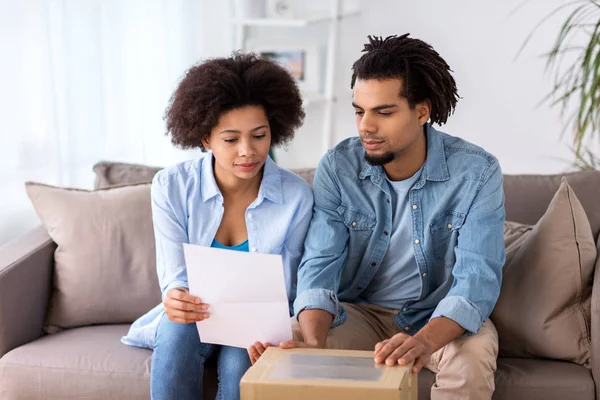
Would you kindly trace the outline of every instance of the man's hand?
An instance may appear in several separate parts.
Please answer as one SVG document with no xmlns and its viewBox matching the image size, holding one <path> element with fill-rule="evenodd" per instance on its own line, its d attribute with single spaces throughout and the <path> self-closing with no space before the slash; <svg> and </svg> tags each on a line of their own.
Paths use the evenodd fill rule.
<svg viewBox="0 0 600 400">
<path fill-rule="evenodd" d="M 375 349 L 375 360 L 378 364 L 384 362 L 388 365 L 406 365 L 415 360 L 412 370 L 413 373 L 418 373 L 422 367 L 428 364 L 431 358 L 432 354 L 462 335 L 466 331 L 459 324 L 445 317 L 431 319 L 416 335 L 412 337 L 403 333 L 399 333 L 390 338 L 376 344 Z"/>
<path fill-rule="evenodd" d="M 210 314 L 206 311 L 210 308 L 208 304 L 202 303 L 201 299 L 190 294 L 188 288 L 173 288 L 168 291 L 163 302 L 166 314 L 169 320 L 173 322 L 185 324 L 202 321 L 205 319 L 209 318 Z"/>
<path fill-rule="evenodd" d="M 380 363 L 385 362 L 386 365 L 391 366 L 398 364 L 403 366 L 415 361 L 412 370 L 413 373 L 418 373 L 422 367 L 429 363 L 433 351 L 430 345 L 424 339 L 402 333 L 398 333 L 391 338 L 375 344 L 375 362 Z"/>
</svg>

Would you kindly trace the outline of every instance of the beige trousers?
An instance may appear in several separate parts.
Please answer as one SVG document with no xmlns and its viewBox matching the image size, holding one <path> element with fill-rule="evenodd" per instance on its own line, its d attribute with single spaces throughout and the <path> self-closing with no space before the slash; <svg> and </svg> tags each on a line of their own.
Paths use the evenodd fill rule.
<svg viewBox="0 0 600 400">
<path fill-rule="evenodd" d="M 491 399 L 495 387 L 494 380 L 498 350 L 498 334 L 492 322 L 487 320 L 476 335 L 460 337 L 434 353 L 425 367 L 436 374 L 436 380 L 431 390 L 431 400 L 452 399 Z M 330 349 L 373 350 L 376 343 L 389 338 L 401 331 L 393 321 L 398 311 L 390 308 L 369 304 L 361 304 L 341 303 L 347 312 L 347 321 L 340 326 L 330 330 L 326 345 Z M 292 318 L 294 340 L 302 340 L 302 335 L 298 323 Z"/>
</svg>

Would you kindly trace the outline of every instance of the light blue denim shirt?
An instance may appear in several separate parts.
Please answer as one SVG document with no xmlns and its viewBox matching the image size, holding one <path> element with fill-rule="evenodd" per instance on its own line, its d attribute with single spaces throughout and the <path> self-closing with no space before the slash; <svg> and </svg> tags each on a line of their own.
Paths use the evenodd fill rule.
<svg viewBox="0 0 600 400">
<path fill-rule="evenodd" d="M 489 316 L 498 298 L 505 255 L 503 225 L 505 218 L 503 178 L 497 159 L 482 149 L 466 141 L 439 131 L 426 125 L 427 155 L 420 178 L 408 192 L 412 221 L 412 245 L 420 276 L 422 288 L 419 298 L 402 304 L 394 321 L 404 331 L 412 335 L 419 331 L 430 319 L 442 316 L 455 321 L 470 334 L 478 332 L 482 324 Z M 315 204 L 313 217 L 305 243 L 305 252 L 298 271 L 298 295 L 294 304 L 295 315 L 306 309 L 322 309 L 334 315 L 332 328 L 345 322 L 347 314 L 339 302 L 360 302 L 360 296 L 376 273 L 388 248 L 392 224 L 391 191 L 383 167 L 369 165 L 364 159 L 365 152 L 358 138 L 350 138 L 342 142 L 324 156 L 317 169 L 313 186 Z"/>
<path fill-rule="evenodd" d="M 156 249 L 156 266 L 163 300 L 168 289 L 179 287 L 188 287 L 187 276 L 182 243 L 187 243 L 210 246 L 220 225 L 224 213 L 223 198 L 214 178 L 212 152 L 199 159 L 181 163 L 158 172 L 154 178 L 151 187 L 152 209 Z M 312 216 L 313 196 L 311 188 L 302 178 L 276 165 L 271 159 L 267 158 L 258 196 L 245 212 L 249 251 L 267 254 L 282 254 L 285 283 L 291 311 L 296 292 L 297 268 L 302 256 L 304 240 Z M 153 349 L 158 322 L 164 313 L 163 305 L 159 304 L 132 324 L 128 333 L 121 341 L 126 344 Z M 222 265 L 215 265 L 215 268 L 227 268 Z"/>
</svg>

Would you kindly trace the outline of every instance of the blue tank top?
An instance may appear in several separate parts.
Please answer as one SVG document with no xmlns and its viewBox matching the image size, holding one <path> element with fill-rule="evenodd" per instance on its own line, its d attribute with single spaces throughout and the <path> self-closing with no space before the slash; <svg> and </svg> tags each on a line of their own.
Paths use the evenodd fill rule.
<svg viewBox="0 0 600 400">
<path fill-rule="evenodd" d="M 249 247 L 248 240 L 242 243 L 235 246 L 225 246 L 213 239 L 211 246 L 213 248 L 225 249 L 238 251 L 249 252 Z"/>
</svg>

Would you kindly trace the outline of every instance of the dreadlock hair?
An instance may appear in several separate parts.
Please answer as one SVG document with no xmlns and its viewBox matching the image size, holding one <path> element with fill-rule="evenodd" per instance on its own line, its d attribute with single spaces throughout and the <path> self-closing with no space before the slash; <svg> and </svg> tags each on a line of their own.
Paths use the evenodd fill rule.
<svg viewBox="0 0 600 400">
<path fill-rule="evenodd" d="M 385 38 L 370 35 L 363 49 L 364 54 L 354 63 L 352 69 L 351 88 L 353 89 L 357 79 L 365 80 L 372 79 L 401 79 L 403 83 L 403 90 L 400 95 L 406 98 L 411 108 L 426 100 L 431 101 L 431 122 L 441 125 L 447 122 L 448 117 L 453 113 L 459 98 L 455 81 L 451 74 L 452 70 L 436 51 L 428 44 L 418 39 L 410 38 L 408 33 L 401 36 L 392 35 Z"/>
</svg>

